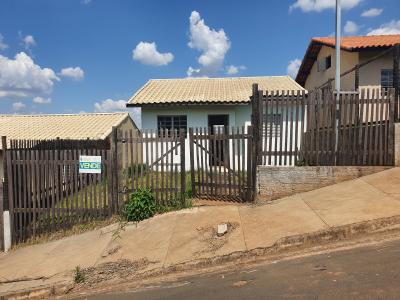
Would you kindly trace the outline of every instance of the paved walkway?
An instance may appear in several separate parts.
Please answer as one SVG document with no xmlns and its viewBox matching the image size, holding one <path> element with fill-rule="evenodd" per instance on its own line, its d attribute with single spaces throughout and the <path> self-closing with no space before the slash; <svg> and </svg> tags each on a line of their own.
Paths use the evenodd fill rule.
<svg viewBox="0 0 400 300">
<path fill-rule="evenodd" d="M 126 259 L 137 261 L 144 258 L 152 263 L 145 266 L 144 270 L 171 266 L 197 259 L 225 255 L 233 252 L 251 250 L 256 248 L 272 246 L 277 240 L 289 236 L 309 233 L 332 227 L 398 215 L 400 215 L 400 167 L 309 192 L 277 200 L 268 205 L 256 206 L 249 205 L 201 207 L 160 215 L 135 225 L 127 226 L 116 240 L 113 235 L 116 225 L 51 242 L 18 249 L 6 254 L 0 254 L 0 295 L 25 288 L 71 281 L 74 268 L 79 265 L 83 268 Z M 218 223 L 230 222 L 230 232 L 222 238 L 215 238 L 215 229 Z"/>
</svg>

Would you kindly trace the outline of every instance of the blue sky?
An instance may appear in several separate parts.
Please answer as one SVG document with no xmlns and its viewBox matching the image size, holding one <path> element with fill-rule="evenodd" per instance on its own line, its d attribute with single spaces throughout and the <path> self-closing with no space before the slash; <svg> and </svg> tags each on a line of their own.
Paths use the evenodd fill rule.
<svg viewBox="0 0 400 300">
<path fill-rule="evenodd" d="M 334 0 L 292 0 L 282 1 L 248 0 L 244 1 L 224 0 L 67 0 L 0 0 L 0 112 L 5 113 L 70 113 L 121 110 L 126 99 L 151 78 L 180 78 L 189 76 L 234 76 L 283 75 L 295 72 L 302 58 L 311 37 L 332 35 L 334 31 Z M 400 0 L 342 0 L 344 8 L 342 21 L 344 34 L 361 35 L 371 33 L 400 33 Z"/>
</svg>

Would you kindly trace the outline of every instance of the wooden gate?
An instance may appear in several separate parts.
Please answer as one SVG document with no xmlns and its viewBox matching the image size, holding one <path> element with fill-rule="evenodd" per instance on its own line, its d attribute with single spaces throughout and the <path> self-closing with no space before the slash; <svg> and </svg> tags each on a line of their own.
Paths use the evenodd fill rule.
<svg viewBox="0 0 400 300">
<path fill-rule="evenodd" d="M 255 170 L 255 165 L 253 147 L 252 126 L 246 127 L 236 128 L 226 126 L 213 129 L 209 128 L 190 128 L 189 132 L 191 179 L 191 187 L 193 196 L 198 198 L 219 199 L 235 201 L 251 201 L 254 194 Z"/>
<path fill-rule="evenodd" d="M 131 193 L 139 189 L 149 189 L 154 193 L 157 203 L 162 206 L 168 207 L 183 204 L 185 200 L 186 190 L 185 147 L 185 140 L 186 132 L 183 130 L 178 131 L 174 130 L 145 130 L 141 131 L 137 130 L 121 131 L 114 128 L 113 135 L 116 142 L 112 147 L 112 151 L 117 154 L 114 156 L 116 168 L 114 177 L 117 180 L 114 198 L 118 198 L 119 206 L 126 201 Z"/>
</svg>

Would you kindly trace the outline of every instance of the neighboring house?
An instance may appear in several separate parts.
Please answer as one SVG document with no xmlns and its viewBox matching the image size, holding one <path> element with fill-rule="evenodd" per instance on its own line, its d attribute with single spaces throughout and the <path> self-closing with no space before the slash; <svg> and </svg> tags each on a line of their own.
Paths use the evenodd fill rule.
<svg viewBox="0 0 400 300">
<path fill-rule="evenodd" d="M 101 140 L 110 139 L 113 125 L 122 130 L 133 129 L 138 129 L 128 113 L 93 113 L 89 114 L 59 114 L 37 115 L 0 115 L 0 136 L 7 136 L 8 148 L 10 139 L 47 140 L 59 138 L 62 139 L 85 140 L 90 139 L 99 139 Z M 0 179 L 3 178 L 3 146 L 0 139 Z"/>
<path fill-rule="evenodd" d="M 190 127 L 210 127 L 213 131 L 216 126 L 243 126 L 250 125 L 251 117 L 251 106 L 250 97 L 252 93 L 252 84 L 257 83 L 260 90 L 271 92 L 285 91 L 304 92 L 303 88 L 288 76 L 264 76 L 260 77 L 206 78 L 164 79 L 150 80 L 132 96 L 128 102 L 126 107 L 141 107 L 142 128 L 157 131 L 161 129 L 178 130 L 182 128 L 186 131 Z M 283 116 L 279 112 L 273 115 L 274 122 L 278 125 L 282 124 Z M 186 155 L 186 166 L 189 166 L 189 155 Z M 186 143 L 188 149 L 188 141 Z"/>
<path fill-rule="evenodd" d="M 341 90 L 346 91 L 355 91 L 358 87 L 381 88 L 386 88 L 393 87 L 393 71 L 394 57 L 392 51 L 388 52 L 386 50 L 400 43 L 400 35 L 367 36 L 341 37 L 341 74 L 357 66 L 364 63 L 381 54 L 379 58 L 359 68 L 359 77 L 357 82 L 356 76 L 354 71 L 346 75 L 341 78 Z M 330 79 L 334 79 L 335 75 L 335 37 L 317 37 L 312 39 L 308 47 L 301 65 L 297 74 L 296 81 L 308 91 L 319 87 L 325 83 Z M 334 80 L 332 83 L 334 88 Z"/>
</svg>

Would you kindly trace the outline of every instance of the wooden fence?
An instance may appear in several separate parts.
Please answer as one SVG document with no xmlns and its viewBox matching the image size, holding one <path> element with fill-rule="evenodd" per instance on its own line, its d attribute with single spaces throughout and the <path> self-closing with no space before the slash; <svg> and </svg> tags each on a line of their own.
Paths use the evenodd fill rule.
<svg viewBox="0 0 400 300">
<path fill-rule="evenodd" d="M 394 148 L 394 90 L 390 89 L 386 91 L 363 89 L 356 93 L 352 92 L 341 93 L 338 102 L 335 94 L 328 89 L 311 91 L 308 95 L 291 91 L 284 91 L 264 94 L 256 84 L 253 88 L 252 105 L 252 121 L 254 125 L 254 136 L 258 155 L 257 160 L 259 165 L 285 165 L 289 166 L 298 165 L 393 165 Z"/>
<path fill-rule="evenodd" d="M 118 189 L 113 197 L 121 200 L 117 202 L 126 201 L 128 196 L 134 191 L 140 188 L 148 189 L 152 190 L 159 205 L 167 207 L 184 204 L 186 192 L 186 179 L 187 175 L 185 165 L 185 140 L 186 132 L 183 130 L 180 131 L 164 130 L 157 131 L 153 130 L 142 130 L 144 131 L 133 130 L 125 131 L 114 129 L 113 133 L 116 142 L 113 150 L 117 153 L 115 157 L 115 162 L 118 166 L 115 169 Z"/>
<path fill-rule="evenodd" d="M 0 250 L 4 250 L 5 245 L 4 244 L 4 222 L 3 218 L 4 204 L 4 200 L 3 195 L 4 197 L 3 190 L 3 182 L 4 181 L 0 180 Z"/>
<path fill-rule="evenodd" d="M 189 128 L 189 134 L 191 173 L 191 185 L 193 196 L 202 198 L 231 200 L 242 201 L 251 201 L 253 196 L 253 183 L 255 179 L 253 171 L 255 168 L 253 158 L 253 143 L 252 126 L 239 128 L 227 127 L 205 128 Z"/>
<path fill-rule="evenodd" d="M 33 143 L 29 141 L 9 141 L 15 148 L 7 149 L 5 158 L 7 169 L 9 208 L 12 227 L 12 240 L 14 244 L 41 234 L 71 227 L 74 224 L 86 222 L 90 220 L 110 216 L 113 211 L 111 192 L 109 185 L 111 173 L 110 168 L 110 149 L 92 149 L 94 141 L 53 141 L 37 141 Z M 85 174 L 79 173 L 79 155 L 92 155 L 101 156 L 102 174 Z M 99 141 L 98 145 L 103 145 L 104 141 Z"/>
</svg>

